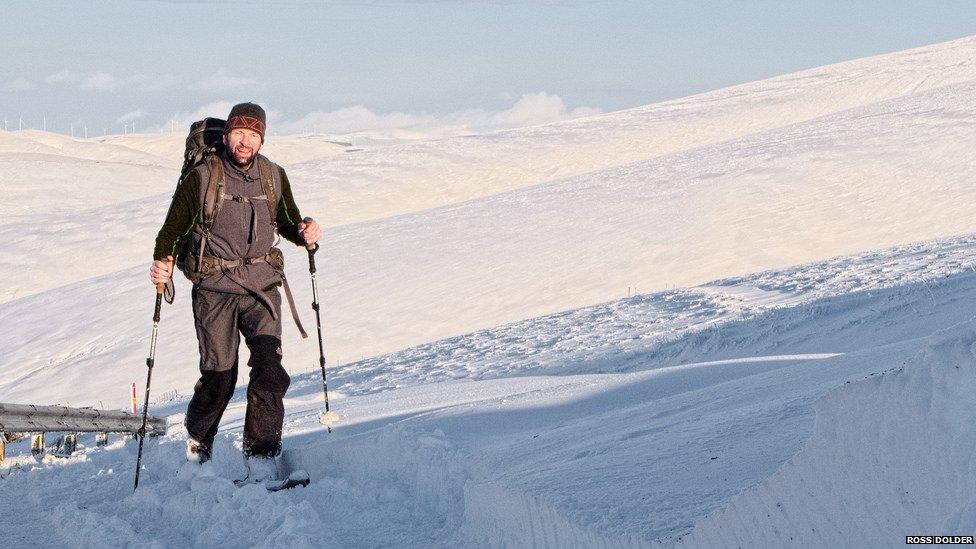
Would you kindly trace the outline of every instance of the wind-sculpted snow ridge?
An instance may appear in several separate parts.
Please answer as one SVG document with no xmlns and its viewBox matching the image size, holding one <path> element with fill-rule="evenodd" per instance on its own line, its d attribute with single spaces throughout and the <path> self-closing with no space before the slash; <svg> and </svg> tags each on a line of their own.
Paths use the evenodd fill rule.
<svg viewBox="0 0 976 549">
<path fill-rule="evenodd" d="M 697 524 L 693 532 L 682 540 L 681 547 L 902 547 L 907 535 L 971 535 L 976 527 L 976 498 L 972 489 L 976 480 L 976 424 L 972 421 L 976 404 L 976 320 L 931 336 L 922 352 L 910 360 L 878 364 L 879 372 L 835 390 L 817 403 L 816 429 L 804 448 L 770 478 L 731 500 L 723 509 Z"/>
<path fill-rule="evenodd" d="M 741 350 L 729 343 L 730 323 L 751 320 L 767 311 L 809 303 L 828 296 L 859 293 L 870 300 L 870 292 L 899 287 L 889 300 L 898 306 L 915 301 L 898 298 L 905 292 L 917 293 L 924 307 L 931 299 L 928 284 L 965 271 L 976 273 L 976 234 L 960 237 L 919 243 L 717 281 L 697 287 L 641 295 L 581 309 L 566 311 L 421 345 L 393 353 L 346 364 L 330 371 L 334 385 L 346 394 L 361 394 L 417 384 L 463 379 L 481 379 L 510 376 L 625 372 L 692 361 L 732 357 Z M 296 379 L 294 387 L 315 388 L 315 372 Z M 764 354 L 789 353 L 785 345 L 769 345 Z M 786 318 L 770 323 L 770 329 L 778 329 Z M 782 317 L 796 315 L 796 309 L 782 311 Z M 817 352 L 815 345 L 806 345 L 804 351 Z M 850 344 L 840 344 L 846 351 Z"/>
<path fill-rule="evenodd" d="M 694 544 L 700 539 L 712 539 L 718 547 L 780 547 L 805 538 L 789 534 L 806 523 L 748 521 L 730 514 L 731 531 L 718 532 L 718 538 L 683 537 L 695 522 L 748 486 L 761 481 L 798 450 L 812 429 L 814 403 L 837 387 L 866 377 L 874 379 L 892 365 L 901 365 L 929 344 L 926 334 L 972 317 L 969 305 L 976 296 L 976 276 L 965 274 L 948 280 L 833 297 L 774 311 L 716 329 L 710 341 L 725 341 L 721 349 L 697 349 L 715 359 L 729 352 L 743 357 L 718 363 L 689 364 L 626 375 L 601 391 L 557 405 L 519 405 L 519 398 L 475 411 L 435 411 L 403 423 L 442 430 L 449 440 L 465 440 L 463 433 L 475 433 L 483 439 L 462 443 L 484 472 L 465 485 L 472 497 L 465 505 L 484 519 L 469 527 L 471 539 L 506 540 L 514 545 L 607 546 Z M 920 396 L 885 393 L 881 398 L 861 399 L 861 392 L 846 400 L 857 406 L 833 407 L 834 395 L 817 405 L 819 425 L 838 426 L 841 436 L 831 430 L 815 443 L 824 448 L 842 447 L 836 459 L 816 454 L 809 461 L 821 465 L 802 487 L 778 486 L 773 491 L 785 507 L 791 495 L 797 497 L 813 530 L 830 530 L 833 516 L 820 511 L 832 502 L 860 502 L 862 482 L 893 482 L 930 463 L 951 437 L 917 435 L 937 431 L 929 422 L 907 421 L 906 416 L 927 414 L 926 405 L 941 398 L 946 381 L 931 383 L 912 377 L 902 387 L 934 387 Z M 857 515 L 845 507 L 836 512 L 847 516 L 847 528 L 820 540 L 855 548 L 900 545 L 906 535 L 922 532 L 967 532 L 940 526 L 962 508 L 957 499 L 927 508 L 922 515 L 934 520 L 898 520 L 937 499 L 938 488 L 919 491 L 922 485 L 958 482 L 964 495 L 971 479 L 938 468 L 904 484 L 918 497 L 878 528 L 875 517 L 900 504 L 900 492 L 885 484 L 865 488 L 878 503 Z M 881 437 L 886 444 L 878 453 L 897 456 L 901 444 L 915 437 L 919 452 L 897 458 L 898 468 L 874 461 L 851 473 L 845 460 L 856 460 L 863 445 Z M 961 344 L 936 345 L 923 361 L 963 356 L 972 364 L 972 334 Z M 972 395 L 950 410 L 958 425 L 968 425 Z M 966 447 L 956 463 L 969 467 L 975 430 L 966 426 Z M 808 509 L 804 497 L 822 483 L 833 489 Z M 757 351 L 772 347 L 793 349 L 796 354 L 763 356 Z M 803 347 L 846 352 L 834 356 L 802 354 Z M 774 532 L 767 538 L 734 535 L 742 531 Z M 687 336 L 684 346 L 698 348 L 702 340 Z M 798 546 L 825 546 L 814 537 Z M 953 346 L 967 348 L 969 355 L 944 350 Z M 957 389 L 972 392 L 973 378 Z M 533 395 L 532 380 L 526 379 L 524 390 Z M 764 517 L 770 508 L 759 508 L 753 514 Z M 955 392 L 943 395 L 950 402 Z"/>
</svg>

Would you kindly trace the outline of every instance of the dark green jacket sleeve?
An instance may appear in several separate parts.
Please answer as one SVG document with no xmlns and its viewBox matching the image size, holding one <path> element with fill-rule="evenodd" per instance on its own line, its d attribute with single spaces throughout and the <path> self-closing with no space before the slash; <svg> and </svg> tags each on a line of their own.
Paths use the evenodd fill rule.
<svg viewBox="0 0 976 549">
<path fill-rule="evenodd" d="M 280 235 L 287 240 L 299 246 L 305 246 L 304 240 L 299 232 L 298 225 L 303 219 L 297 206 L 294 199 L 288 178 L 283 167 L 280 171 L 282 191 L 281 198 L 279 202 L 276 221 Z"/>
<path fill-rule="evenodd" d="M 155 261 L 169 256 L 176 258 L 183 243 L 195 226 L 200 211 L 199 196 L 199 188 L 200 182 L 198 172 L 193 169 L 178 186 L 173 198 L 165 221 L 156 238 L 153 256 Z"/>
</svg>

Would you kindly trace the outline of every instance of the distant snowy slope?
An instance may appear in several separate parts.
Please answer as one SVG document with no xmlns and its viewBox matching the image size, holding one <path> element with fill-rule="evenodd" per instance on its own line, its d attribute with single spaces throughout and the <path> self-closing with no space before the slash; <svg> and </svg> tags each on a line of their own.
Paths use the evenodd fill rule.
<svg viewBox="0 0 976 549">
<path fill-rule="evenodd" d="M 754 170 L 762 170 L 762 133 L 975 79 L 976 38 L 966 39 L 832 65 L 644 107 L 546 125 L 471 136 L 413 141 L 342 154 L 345 149 L 324 136 L 269 136 L 267 154 L 288 167 L 302 208 L 331 227 L 420 211 L 547 182 L 591 181 L 599 186 L 625 172 L 661 165 L 667 173 L 677 154 L 701 168 L 689 174 L 686 166 L 664 179 L 675 182 L 673 189 L 726 172 L 722 158 L 697 159 L 692 151 L 720 143 L 755 135 L 748 145 L 756 152 Z M 1 210 L 0 237 L 6 239 L 30 229 L 41 211 L 52 234 L 70 234 L 75 247 L 104 251 L 100 261 L 83 260 L 74 254 L 38 253 L 19 245 L 5 247 L 9 263 L 0 265 L 0 301 L 28 295 L 81 278 L 95 277 L 144 262 L 173 189 L 183 136 L 141 134 L 84 140 L 26 131 L 0 134 L 0 189 L 16 198 Z M 823 158 L 792 158 L 791 168 L 815 179 L 823 162 L 828 168 L 842 151 L 826 149 Z M 930 157 L 955 153 L 955 146 L 965 150 L 968 136 L 957 132 L 920 144 L 931 147 Z M 613 200 L 655 201 L 660 188 L 621 191 Z M 86 198 L 92 181 L 98 186 L 118 185 L 119 192 L 112 205 L 96 190 L 94 200 Z M 125 215 L 125 240 L 120 242 L 114 225 L 103 223 L 108 205 L 113 216 Z M 678 280 L 636 280 L 644 275 L 622 271 L 629 282 L 653 289 Z M 848 158 L 853 164 L 847 183 L 877 176 L 890 178 L 892 173 L 860 173 L 856 159 Z M 865 148 L 861 153 L 867 161 L 886 162 L 886 152 Z M 950 95 L 944 102 L 950 109 L 967 105 L 971 97 Z M 808 257 L 823 257 L 856 249 L 848 246 Z M 829 128 L 817 132 L 822 144 L 833 139 Z M 790 263 L 752 262 L 751 269 Z M 902 182 L 914 174 L 903 167 L 896 178 Z M 629 220 L 616 218 L 623 235 Z M 909 126 L 915 123 L 909 115 L 898 121 Z M 689 220 L 672 219 L 678 230 Z M 726 235 L 726 227 L 704 220 Z M 648 174 L 649 180 L 662 179 L 661 172 Z M 966 156 L 947 156 L 962 165 Z M 629 235 L 619 239 L 625 253 Z M 116 166 L 107 174 L 101 162 Z M 55 205 L 50 194 L 61 190 Z M 600 217 L 599 206 L 587 215 Z M 917 172 L 925 183 L 925 166 Z M 949 233 L 935 231 L 917 238 Z M 875 112 L 884 118 L 898 113 Z M 718 204 L 699 213 L 707 216 Z M 659 156 L 659 164 L 644 163 Z M 600 231 L 615 231 L 611 223 Z M 940 170 L 954 166 L 943 161 Z M 688 211 L 684 205 L 670 212 Z"/>
<path fill-rule="evenodd" d="M 0 132 L 0 161 L 5 162 L 15 160 L 23 155 L 35 158 L 43 158 L 50 162 L 62 159 L 68 162 L 83 160 L 120 163 L 136 166 L 166 166 L 166 159 L 130 146 L 122 142 L 112 143 L 89 139 L 73 138 L 65 135 L 34 130 L 25 130 L 16 132 Z M 4 181 L 12 187 L 30 187 L 34 178 L 43 178 L 46 174 L 45 167 L 41 166 L 31 170 L 16 169 L 4 174 Z"/>
<path fill-rule="evenodd" d="M 323 208 L 331 224 L 348 223 L 446 204 L 534 184 L 585 174 L 787 126 L 852 109 L 976 79 L 976 36 L 950 42 L 845 62 L 632 109 L 539 126 L 502 131 L 484 135 L 412 143 L 327 160 L 311 161 L 295 168 L 297 181 L 315 181 L 314 203 Z"/>
<path fill-rule="evenodd" d="M 418 210 L 529 185 L 627 164 L 643 159 L 718 142 L 976 78 L 976 38 L 969 38 L 835 64 L 646 106 L 540 126 L 476 135 L 409 142 L 334 158 L 337 146 L 322 136 L 269 136 L 267 152 L 273 159 L 295 168 L 296 180 L 322 192 L 318 202 L 331 226 Z M 98 143 L 152 156 L 152 162 L 177 160 L 182 151 L 182 133 L 168 134 L 137 134 L 96 139 Z M 60 136 L 44 138 L 42 132 L 22 132 L 30 136 L 35 148 L 51 147 L 68 154 L 90 159 L 99 147 Z M 118 160 L 119 153 L 103 148 L 104 160 Z M 0 151 L 16 149 L 0 141 Z"/>
</svg>

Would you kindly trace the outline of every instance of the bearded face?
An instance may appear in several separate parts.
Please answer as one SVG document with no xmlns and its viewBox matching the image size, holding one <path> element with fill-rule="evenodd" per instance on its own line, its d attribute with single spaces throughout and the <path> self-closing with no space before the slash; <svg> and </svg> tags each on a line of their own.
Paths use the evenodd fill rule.
<svg viewBox="0 0 976 549">
<path fill-rule="evenodd" d="M 227 148 L 230 157 L 237 166 L 242 167 L 249 165 L 262 146 L 262 140 L 260 134 L 250 129 L 237 128 L 224 135 L 223 141 Z"/>
</svg>

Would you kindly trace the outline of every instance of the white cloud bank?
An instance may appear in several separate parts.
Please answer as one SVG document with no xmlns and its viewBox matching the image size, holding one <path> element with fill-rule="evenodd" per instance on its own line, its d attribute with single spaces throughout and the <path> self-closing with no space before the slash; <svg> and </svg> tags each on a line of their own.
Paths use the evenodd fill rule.
<svg viewBox="0 0 976 549">
<path fill-rule="evenodd" d="M 45 82 L 52 84 L 73 83 L 81 80 L 82 76 L 77 72 L 68 70 L 64 70 L 59 72 L 51 74 L 45 78 Z"/>
<path fill-rule="evenodd" d="M 202 106 L 194 111 L 186 113 L 180 113 L 172 115 L 163 125 L 148 129 L 152 132 L 185 131 L 189 131 L 190 125 L 194 122 L 209 117 L 225 118 L 234 104 L 228 101 L 216 101 Z"/>
<path fill-rule="evenodd" d="M 140 109 L 132 111 L 123 115 L 116 120 L 116 123 L 125 123 L 129 122 L 143 118 L 147 115 L 146 111 Z"/>
<path fill-rule="evenodd" d="M 276 109 L 268 109 L 269 132 L 282 135 L 312 132 L 341 135 L 360 134 L 379 136 L 441 137 L 455 135 L 481 133 L 512 128 L 543 124 L 602 113 L 600 109 L 588 107 L 567 108 L 561 97 L 543 92 L 523 95 L 511 108 L 495 111 L 472 109 L 442 115 L 418 114 L 399 112 L 379 113 L 360 105 L 329 111 L 316 111 L 294 120 L 285 120 Z M 192 112 L 174 114 L 165 123 L 149 131 L 188 130 L 191 123 L 209 116 L 223 118 L 231 109 L 233 101 L 216 101 L 203 106 Z"/>
<path fill-rule="evenodd" d="M 117 89 L 122 85 L 122 81 L 109 73 L 101 72 L 96 72 L 84 78 L 81 82 L 80 87 L 84 89 L 99 90 L 106 90 L 108 91 Z"/>
<path fill-rule="evenodd" d="M 543 92 L 523 95 L 511 108 L 497 111 L 488 111 L 481 109 L 471 109 L 443 115 L 415 114 L 399 112 L 379 113 L 361 105 L 330 111 L 315 111 L 293 121 L 271 121 L 277 132 L 284 134 L 302 133 L 311 131 L 336 134 L 383 133 L 399 130 L 434 136 L 440 136 L 476 133 L 549 123 L 602 113 L 600 109 L 588 107 L 567 108 L 561 97 Z"/>
</svg>

